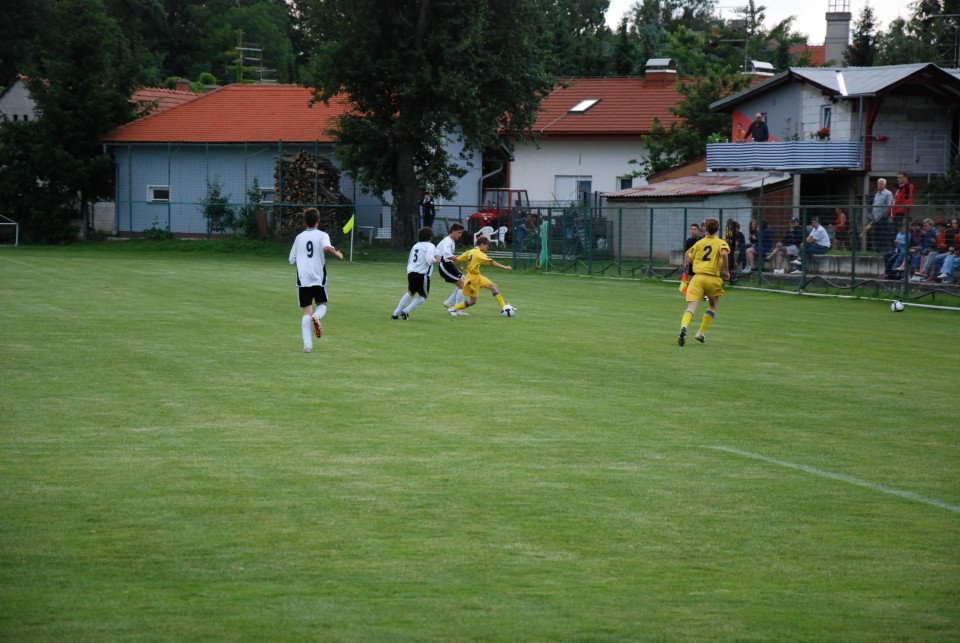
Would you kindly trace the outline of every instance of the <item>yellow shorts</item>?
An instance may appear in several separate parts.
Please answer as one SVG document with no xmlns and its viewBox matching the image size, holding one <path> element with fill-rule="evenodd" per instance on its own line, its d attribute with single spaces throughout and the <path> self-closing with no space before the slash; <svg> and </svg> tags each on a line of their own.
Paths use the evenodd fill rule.
<svg viewBox="0 0 960 643">
<path fill-rule="evenodd" d="M 464 284 L 463 291 L 464 297 L 474 297 L 478 296 L 480 289 L 485 287 L 492 282 L 491 280 L 481 274 L 475 275 L 468 275 Z"/>
<path fill-rule="evenodd" d="M 686 302 L 698 302 L 706 295 L 708 298 L 724 296 L 723 283 L 722 277 L 700 274 L 695 274 L 689 283 L 686 295 Z"/>
</svg>

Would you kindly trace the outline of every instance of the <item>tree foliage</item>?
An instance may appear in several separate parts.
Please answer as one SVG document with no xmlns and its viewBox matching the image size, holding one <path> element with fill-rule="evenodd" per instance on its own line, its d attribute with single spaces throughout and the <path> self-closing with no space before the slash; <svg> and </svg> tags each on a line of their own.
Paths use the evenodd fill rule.
<svg viewBox="0 0 960 643">
<path fill-rule="evenodd" d="M 463 176 L 465 159 L 453 157 L 445 150 L 448 140 L 460 140 L 469 150 L 479 150 L 491 144 L 498 129 L 509 138 L 525 137 L 533 123 L 541 96 L 554 85 L 544 60 L 546 48 L 536 29 L 543 10 L 539 0 L 463 0 L 403 2 L 386 12 L 379 0 L 326 0 L 304 3 L 306 23 L 320 46 L 309 75 L 319 100 L 326 100 L 343 93 L 353 101 L 356 110 L 342 118 L 336 127 L 337 155 L 349 175 L 380 197 L 391 190 L 397 214 L 394 218 L 394 243 L 399 246 L 412 240 L 417 198 L 425 187 L 444 198 L 453 195 L 454 177 Z"/>
<path fill-rule="evenodd" d="M 119 24 L 108 13 L 102 0 L 62 0 L 55 4 L 50 17 L 50 37 L 42 44 L 38 64 L 28 69 L 28 85 L 40 117 L 26 123 L 6 123 L 0 130 L 0 151 L 13 161 L 0 167 L 1 200 L 4 206 L 20 215 L 27 239 L 56 240 L 68 221 L 79 215 L 87 226 L 89 222 L 89 204 L 95 199 L 112 197 L 113 161 L 103 150 L 100 136 L 133 117 L 133 108 L 129 100 L 137 73 L 136 61 Z M 41 210 L 26 199 L 38 199 L 38 186 L 43 193 Z"/>
<path fill-rule="evenodd" d="M 844 55 L 844 59 L 847 66 L 856 67 L 868 67 L 873 65 L 877 55 L 877 21 L 872 7 L 867 3 L 861 10 L 855 23 L 851 43 Z"/>
</svg>

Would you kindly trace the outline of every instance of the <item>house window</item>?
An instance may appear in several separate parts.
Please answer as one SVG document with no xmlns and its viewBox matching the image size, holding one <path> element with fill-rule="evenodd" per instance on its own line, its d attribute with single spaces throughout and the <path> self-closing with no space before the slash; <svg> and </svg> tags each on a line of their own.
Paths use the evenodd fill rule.
<svg viewBox="0 0 960 643">
<path fill-rule="evenodd" d="M 821 107 L 821 128 L 831 128 L 832 106 L 826 105 Z"/>
<path fill-rule="evenodd" d="M 261 188 L 260 193 L 260 202 L 263 203 L 271 204 L 275 202 L 275 197 L 276 195 L 275 188 Z"/>
<path fill-rule="evenodd" d="M 633 188 L 633 177 L 617 177 L 617 190 L 625 190 Z"/>
<path fill-rule="evenodd" d="M 169 186 L 147 186 L 147 202 L 169 202 L 170 198 L 170 191 Z"/>
<path fill-rule="evenodd" d="M 592 191 L 592 177 L 578 176 L 569 176 L 557 175 L 555 178 L 555 184 L 554 197 L 557 201 L 565 204 L 581 202 L 585 193 L 589 195 Z"/>
</svg>

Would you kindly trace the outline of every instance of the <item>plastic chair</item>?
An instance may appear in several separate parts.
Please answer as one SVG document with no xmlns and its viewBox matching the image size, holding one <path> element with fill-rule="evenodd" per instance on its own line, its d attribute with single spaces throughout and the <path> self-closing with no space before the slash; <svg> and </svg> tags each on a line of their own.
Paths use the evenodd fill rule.
<svg viewBox="0 0 960 643">
<path fill-rule="evenodd" d="M 489 237 L 491 244 L 495 245 L 500 246 L 504 245 L 506 235 L 509 229 L 505 226 L 501 226 L 498 230 L 492 232 Z"/>
<path fill-rule="evenodd" d="M 489 239 L 493 236 L 494 230 L 492 226 L 484 226 L 473 235 L 473 244 L 476 245 L 476 242 L 479 236 L 485 236 Z"/>
</svg>

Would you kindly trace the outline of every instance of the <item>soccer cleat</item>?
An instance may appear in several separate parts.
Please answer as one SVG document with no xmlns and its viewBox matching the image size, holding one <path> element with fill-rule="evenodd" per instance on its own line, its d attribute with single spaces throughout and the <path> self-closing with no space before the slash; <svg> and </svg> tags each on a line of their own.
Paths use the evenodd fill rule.
<svg viewBox="0 0 960 643">
<path fill-rule="evenodd" d="M 453 304 L 448 301 L 443 301 L 445 302 L 442 302 L 444 307 L 449 310 L 451 308 L 456 304 Z"/>
<path fill-rule="evenodd" d="M 303 350 L 304 353 L 312 353 L 312 348 L 306 347 Z"/>
<path fill-rule="evenodd" d="M 401 311 L 400 314 L 400 318 L 404 320 L 408 320 L 409 319 L 409 315 L 405 311 Z"/>
<path fill-rule="evenodd" d="M 458 311 L 453 309 L 454 308 L 450 308 L 449 307 L 448 312 L 451 316 L 458 316 Z"/>
<path fill-rule="evenodd" d="M 391 314 L 391 319 L 396 320 L 399 318 L 399 314 L 395 313 L 393 314 Z"/>
<path fill-rule="evenodd" d="M 316 336 L 317 338 L 321 338 L 323 333 L 321 325 L 319 321 L 316 317 L 311 317 Z"/>
<path fill-rule="evenodd" d="M 685 345 L 686 329 L 687 328 L 681 328 L 679 333 L 678 340 L 678 345 L 682 347 Z"/>
<path fill-rule="evenodd" d="M 465 310 L 461 310 L 457 311 L 454 311 L 457 317 L 458 316 L 469 316 L 469 312 L 468 314 Z"/>
<path fill-rule="evenodd" d="M 701 343 L 705 343 L 705 338 L 704 334 L 698 332 L 698 333 L 695 334 L 695 339 Z"/>
</svg>

